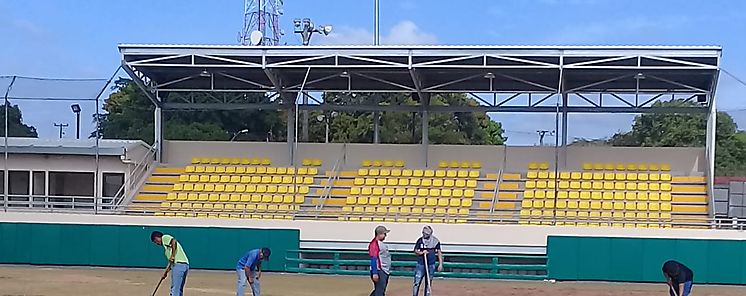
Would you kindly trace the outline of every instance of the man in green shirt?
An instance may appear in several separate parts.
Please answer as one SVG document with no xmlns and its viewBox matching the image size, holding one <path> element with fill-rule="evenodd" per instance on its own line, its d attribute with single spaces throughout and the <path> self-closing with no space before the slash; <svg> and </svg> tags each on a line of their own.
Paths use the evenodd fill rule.
<svg viewBox="0 0 746 296">
<path fill-rule="evenodd" d="M 151 234 L 151 241 L 157 245 L 163 246 L 165 250 L 165 255 L 168 260 L 168 264 L 161 279 L 165 279 L 170 271 L 172 270 L 171 285 L 171 296 L 183 296 L 183 289 L 189 269 L 189 261 L 180 243 L 170 235 L 157 231 L 153 231 Z"/>
</svg>

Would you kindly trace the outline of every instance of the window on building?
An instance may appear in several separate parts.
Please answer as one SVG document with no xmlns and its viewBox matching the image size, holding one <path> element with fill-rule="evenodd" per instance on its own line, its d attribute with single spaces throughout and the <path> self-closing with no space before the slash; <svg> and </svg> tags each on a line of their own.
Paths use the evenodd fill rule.
<svg viewBox="0 0 746 296">
<path fill-rule="evenodd" d="M 103 173 L 103 180 L 102 197 L 116 197 L 116 195 L 120 190 L 120 189 L 124 183 L 124 173 Z"/>
<path fill-rule="evenodd" d="M 46 176 L 45 172 L 42 172 L 36 171 L 32 173 L 33 180 L 32 184 L 33 188 L 33 195 L 40 196 L 46 195 L 45 194 L 46 182 Z"/>
<path fill-rule="evenodd" d="M 82 172 L 49 172 L 49 182 L 48 191 L 50 196 L 93 196 L 94 188 L 94 173 Z"/>
<path fill-rule="evenodd" d="M 9 186 L 8 191 L 10 195 L 29 195 L 30 183 L 30 171 L 9 171 L 9 176 L 8 182 Z"/>
</svg>

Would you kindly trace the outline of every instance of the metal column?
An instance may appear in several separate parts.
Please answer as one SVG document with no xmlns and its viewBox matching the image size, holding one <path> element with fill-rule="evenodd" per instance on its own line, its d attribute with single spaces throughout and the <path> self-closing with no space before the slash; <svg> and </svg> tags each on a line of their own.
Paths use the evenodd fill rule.
<svg viewBox="0 0 746 296">
<path fill-rule="evenodd" d="M 427 167 L 429 158 L 428 157 L 429 135 L 429 118 L 428 109 L 430 98 L 430 94 L 426 93 L 421 99 L 422 109 L 421 113 L 422 115 L 421 121 L 422 133 L 421 145 L 422 144 L 423 163 L 425 167 Z"/>
<path fill-rule="evenodd" d="M 293 164 L 294 156 L 294 150 L 295 128 L 295 124 L 294 105 L 288 105 L 287 114 L 287 142 L 288 146 L 289 160 L 291 165 Z"/>
<path fill-rule="evenodd" d="M 163 129 L 162 116 L 162 108 L 156 105 L 154 112 L 154 144 L 156 151 L 155 157 L 157 162 L 162 162 L 163 150 L 163 137 L 162 133 Z"/>
<path fill-rule="evenodd" d="M 309 111 L 307 110 L 303 110 L 302 127 L 302 136 L 301 140 L 305 142 L 309 142 Z M 308 95 L 304 94 L 302 94 L 303 100 L 303 105 L 308 105 Z"/>
<path fill-rule="evenodd" d="M 375 144 L 379 144 L 380 142 L 380 112 L 376 111 L 377 112 L 373 112 L 373 126 L 374 130 L 372 131 L 374 132 L 373 137 L 373 143 Z"/>
<path fill-rule="evenodd" d="M 562 163 L 562 167 L 565 168 L 567 167 L 567 162 L 568 140 L 568 112 L 567 108 L 568 104 L 568 93 L 562 93 L 562 103 L 561 110 L 562 114 L 561 128 L 562 132 L 561 133 L 562 137 L 561 141 L 562 147 L 562 158 L 561 156 Z"/>
<path fill-rule="evenodd" d="M 708 186 L 709 192 L 713 192 L 715 169 L 715 161 L 716 133 L 716 124 L 717 116 L 716 101 L 713 95 L 709 95 L 710 104 L 707 118 L 706 133 L 706 157 L 708 164 Z M 709 198 L 713 198 L 712 196 Z"/>
</svg>

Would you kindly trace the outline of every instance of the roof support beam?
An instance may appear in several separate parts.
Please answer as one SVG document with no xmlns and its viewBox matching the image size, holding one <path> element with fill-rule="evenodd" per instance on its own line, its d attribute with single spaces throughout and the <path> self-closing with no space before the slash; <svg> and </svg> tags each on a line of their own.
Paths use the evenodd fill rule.
<svg viewBox="0 0 746 296">
<path fill-rule="evenodd" d="M 145 85 L 140 75 L 136 74 L 134 69 L 131 68 L 127 63 L 123 61 L 122 64 L 122 69 L 131 77 L 134 82 L 143 92 L 150 101 L 158 108 L 162 106 L 162 103 L 155 93 L 155 90 Z"/>
</svg>

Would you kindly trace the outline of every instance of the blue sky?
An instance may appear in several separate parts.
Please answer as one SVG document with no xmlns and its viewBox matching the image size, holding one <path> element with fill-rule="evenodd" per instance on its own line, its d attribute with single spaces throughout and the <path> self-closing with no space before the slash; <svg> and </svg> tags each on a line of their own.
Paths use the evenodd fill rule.
<svg viewBox="0 0 746 296">
<path fill-rule="evenodd" d="M 430 0 L 381 0 L 381 21 L 382 43 L 395 44 L 473 44 L 522 45 L 553 44 L 594 45 L 720 45 L 724 47 L 722 67 L 739 77 L 746 77 L 746 1 L 712 0 L 707 1 L 529 0 L 494 1 L 484 0 L 456 1 Z M 108 78 L 120 63 L 117 43 L 235 44 L 237 34 L 242 25 L 243 0 L 160 0 L 97 1 L 91 0 L 61 1 L 26 0 L 22 1 L 0 0 L 0 75 L 20 75 L 40 77 Z M 285 0 L 284 13 L 281 23 L 286 34 L 283 40 L 289 44 L 300 44 L 300 39 L 292 34 L 292 18 L 309 17 L 319 24 L 332 24 L 335 30 L 329 37 L 315 36 L 314 42 L 325 44 L 364 44 L 373 42 L 373 0 Z M 54 137 L 58 134 L 53 122 L 75 124 L 69 109 L 70 102 L 18 102 L 23 109 L 26 122 L 36 126 L 42 137 Z M 504 124 L 510 144 L 531 145 L 537 142 L 536 129 L 554 129 L 554 115 L 503 114 L 492 117 Z M 616 131 L 628 129 L 633 115 L 599 115 L 570 116 L 570 137 L 594 138 L 607 136 Z M 721 75 L 718 107 L 722 110 L 734 110 L 746 108 L 743 94 L 746 88 L 726 75 Z M 93 102 L 84 102 L 84 135 L 89 132 Z M 94 82 L 77 85 L 74 93 L 95 93 L 99 87 Z M 746 110 L 732 113 L 742 127 L 746 127 Z M 57 84 L 30 84 L 38 89 L 70 87 Z M 71 128 L 66 136 L 75 135 Z"/>
</svg>

